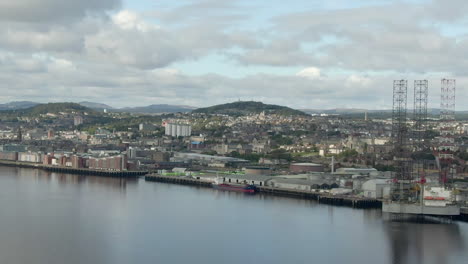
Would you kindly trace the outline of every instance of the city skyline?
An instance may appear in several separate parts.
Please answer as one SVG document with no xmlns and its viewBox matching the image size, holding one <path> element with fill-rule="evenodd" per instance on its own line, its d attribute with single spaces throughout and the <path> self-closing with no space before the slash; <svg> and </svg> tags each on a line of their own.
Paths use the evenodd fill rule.
<svg viewBox="0 0 468 264">
<path fill-rule="evenodd" d="M 40 102 L 93 101 L 119 107 L 159 104 L 187 105 L 201 107 L 241 100 L 252 100 L 288 106 L 298 109 L 364 108 L 369 109 L 391 109 L 392 79 L 408 79 L 411 85 L 413 80 L 429 79 L 429 108 L 440 108 L 440 78 L 457 78 L 457 110 L 468 110 L 463 104 L 467 91 L 465 48 L 467 32 L 466 23 L 468 4 L 463 1 L 339 1 L 308 1 L 294 0 L 284 4 L 279 1 L 178 1 L 130 1 L 108 0 L 96 2 L 88 0 L 66 6 L 57 0 L 27 0 L 16 3 L 0 3 L 0 33 L 4 36 L 0 42 L 0 79 L 2 83 L 0 102 L 31 100 Z"/>
</svg>

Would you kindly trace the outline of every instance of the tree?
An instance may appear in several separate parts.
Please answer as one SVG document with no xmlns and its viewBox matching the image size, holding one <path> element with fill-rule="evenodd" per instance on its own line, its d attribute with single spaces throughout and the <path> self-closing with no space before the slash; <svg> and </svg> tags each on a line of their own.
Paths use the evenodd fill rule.
<svg viewBox="0 0 468 264">
<path fill-rule="evenodd" d="M 457 158 L 458 157 L 463 160 L 466 161 L 468 161 L 468 152 L 461 152 L 457 154 Z"/>
<path fill-rule="evenodd" d="M 356 150 L 352 149 L 348 150 L 346 150 L 342 152 L 339 154 L 338 155 L 339 159 L 340 158 L 346 159 L 358 156 L 358 152 Z"/>
</svg>

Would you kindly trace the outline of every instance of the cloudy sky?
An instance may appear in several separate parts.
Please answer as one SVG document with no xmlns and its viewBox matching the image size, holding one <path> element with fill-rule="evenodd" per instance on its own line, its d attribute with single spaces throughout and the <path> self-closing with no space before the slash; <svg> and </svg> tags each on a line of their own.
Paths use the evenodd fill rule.
<svg viewBox="0 0 468 264">
<path fill-rule="evenodd" d="M 43 102 L 66 101 L 90 101 L 106 103 L 116 107 L 149 105 L 162 103 L 197 106 L 206 106 L 238 100 L 256 100 L 299 108 L 330 108 L 345 107 L 379 109 L 392 107 L 392 79 L 409 79 L 410 102 L 414 79 L 429 79 L 430 107 L 437 107 L 440 103 L 440 78 L 457 78 L 457 110 L 467 110 L 468 76 L 468 1 L 462 0 L 264 0 L 20 0 L 11 1 L 0 0 L 0 103 L 22 100 Z"/>
</svg>

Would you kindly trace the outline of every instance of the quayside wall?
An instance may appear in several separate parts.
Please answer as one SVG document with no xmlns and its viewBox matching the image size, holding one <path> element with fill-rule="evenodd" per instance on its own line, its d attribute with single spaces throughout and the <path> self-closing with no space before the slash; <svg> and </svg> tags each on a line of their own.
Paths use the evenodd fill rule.
<svg viewBox="0 0 468 264">
<path fill-rule="evenodd" d="M 82 175 L 88 175 L 110 177 L 122 177 L 124 178 L 137 177 L 145 175 L 149 172 L 145 171 L 116 171 L 100 170 L 96 170 L 84 168 L 76 168 L 56 166 L 45 165 L 38 163 L 33 163 L 13 161 L 0 160 L 0 165 L 6 166 L 17 167 L 38 169 L 42 169 L 48 171 L 63 173 L 75 174 Z"/>
<path fill-rule="evenodd" d="M 338 206 L 344 206 L 363 209 L 382 208 L 382 200 L 365 198 L 346 195 L 333 195 L 328 193 L 316 192 L 311 192 L 300 190 L 288 189 L 263 186 L 256 186 L 260 193 L 271 195 L 280 196 L 291 197 L 303 199 L 315 200 L 320 203 Z M 212 182 L 206 180 L 193 178 L 173 176 L 165 176 L 157 174 L 149 174 L 145 176 L 145 181 L 169 183 L 205 187 L 212 188 Z M 461 208 L 461 214 L 449 219 L 468 222 L 468 208 Z"/>
<path fill-rule="evenodd" d="M 260 186 L 256 186 L 260 193 L 279 196 L 283 196 L 314 200 L 318 201 L 320 203 L 341 206 L 346 206 L 356 208 L 381 208 L 382 204 L 382 201 L 376 199 L 372 199 L 350 196 L 331 195 L 327 193 L 313 192 L 299 190 Z M 151 174 L 144 177 L 146 181 L 170 183 L 206 187 L 212 187 L 212 182 L 200 179 L 180 177 Z"/>
</svg>

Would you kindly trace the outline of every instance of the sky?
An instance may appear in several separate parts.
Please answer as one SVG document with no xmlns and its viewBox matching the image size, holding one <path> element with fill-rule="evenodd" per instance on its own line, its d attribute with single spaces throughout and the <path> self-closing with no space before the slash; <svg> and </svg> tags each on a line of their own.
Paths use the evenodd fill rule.
<svg viewBox="0 0 468 264">
<path fill-rule="evenodd" d="M 391 109 L 393 79 L 408 79 L 408 108 L 412 108 L 413 80 L 429 79 L 429 107 L 437 108 L 440 104 L 440 85 L 442 77 L 457 79 L 457 110 L 467 110 L 468 80 L 468 1 L 464 0 L 271 0 L 63 0 L 17 0 L 13 1 L 0 1 L 0 103 L 15 101 L 58 102 L 73 102 L 88 101 L 105 103 L 115 107 L 140 106 L 155 104 L 170 104 L 200 107 L 241 100 L 252 100 L 304 109 L 361 108 L 372 109 Z"/>
</svg>

